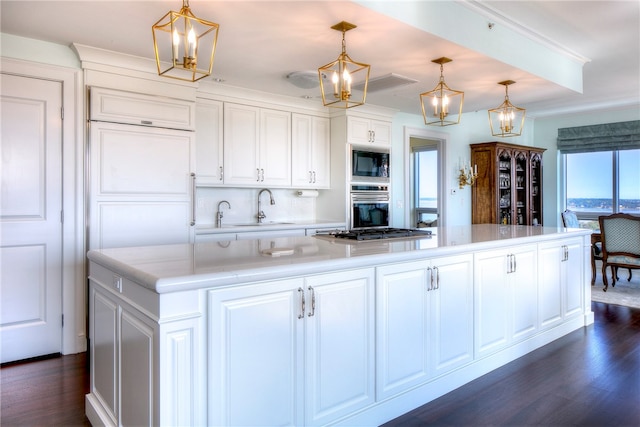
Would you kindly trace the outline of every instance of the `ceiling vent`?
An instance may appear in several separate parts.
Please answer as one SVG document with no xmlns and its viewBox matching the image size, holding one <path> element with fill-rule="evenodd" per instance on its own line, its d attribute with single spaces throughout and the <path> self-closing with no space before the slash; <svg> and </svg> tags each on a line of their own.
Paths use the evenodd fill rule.
<svg viewBox="0 0 640 427">
<path fill-rule="evenodd" d="M 391 89 L 410 84 L 418 83 L 418 80 L 413 79 L 400 75 L 393 73 L 392 73 L 379 77 L 370 79 L 367 88 L 367 92 L 373 92 Z M 364 82 L 353 85 L 353 88 L 357 90 L 363 90 L 364 86 Z"/>
<path fill-rule="evenodd" d="M 310 89 L 319 86 L 319 76 L 317 71 L 297 71 L 289 73 L 286 77 L 290 83 L 297 87 L 305 89 Z M 326 78 L 323 74 L 323 79 Z"/>
</svg>

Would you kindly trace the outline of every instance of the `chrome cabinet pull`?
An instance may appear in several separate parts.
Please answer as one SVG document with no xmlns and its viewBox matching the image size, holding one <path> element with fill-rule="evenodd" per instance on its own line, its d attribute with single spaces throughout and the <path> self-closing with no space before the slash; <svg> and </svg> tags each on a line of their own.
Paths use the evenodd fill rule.
<svg viewBox="0 0 640 427">
<path fill-rule="evenodd" d="M 516 272 L 517 268 L 516 256 L 513 254 L 512 253 L 513 261 L 513 272 Z"/>
<path fill-rule="evenodd" d="M 308 183 L 312 183 L 313 182 L 312 179 L 312 171 L 308 171 L 309 177 Z"/>
<path fill-rule="evenodd" d="M 315 312 L 315 292 L 313 288 L 314 287 L 309 286 L 308 289 L 311 293 L 311 311 L 308 315 L 308 317 L 310 317 L 314 316 Z"/>
<path fill-rule="evenodd" d="M 191 173 L 190 175 L 192 179 L 191 194 L 191 210 L 192 215 L 190 225 L 193 226 L 196 224 L 196 175 L 195 173 Z"/>
<path fill-rule="evenodd" d="M 261 181 L 264 181 L 264 169 L 260 169 L 261 173 Z"/>
<path fill-rule="evenodd" d="M 299 287 L 298 290 L 299 293 L 301 297 L 301 311 L 298 316 L 298 319 L 302 319 L 304 317 L 305 309 L 305 299 L 304 292 L 303 288 Z"/>
<path fill-rule="evenodd" d="M 431 291 L 433 288 L 433 271 L 431 267 L 427 267 L 427 269 L 429 273 L 429 284 L 427 288 L 427 292 Z"/>
<path fill-rule="evenodd" d="M 259 182 L 260 180 L 260 169 L 258 168 L 256 168 L 257 178 L 257 180 L 255 181 Z"/>
<path fill-rule="evenodd" d="M 219 180 L 222 181 L 223 179 L 223 166 L 220 166 L 219 169 L 220 170 L 219 177 L 220 177 Z"/>
<path fill-rule="evenodd" d="M 434 289 L 439 289 L 439 271 L 438 267 L 433 267 L 433 271 L 435 271 L 436 275 L 436 285 Z"/>
<path fill-rule="evenodd" d="M 316 172 L 314 171 L 312 172 L 313 176 L 313 181 L 311 182 L 316 183 Z"/>
</svg>

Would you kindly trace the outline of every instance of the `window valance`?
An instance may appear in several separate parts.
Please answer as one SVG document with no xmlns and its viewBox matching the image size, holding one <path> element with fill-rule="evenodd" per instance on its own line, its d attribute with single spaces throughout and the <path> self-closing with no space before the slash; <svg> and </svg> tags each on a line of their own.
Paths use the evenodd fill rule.
<svg viewBox="0 0 640 427">
<path fill-rule="evenodd" d="M 557 148 L 564 153 L 575 153 L 635 149 L 640 149 L 640 120 L 632 121 L 585 126 L 558 129 Z"/>
</svg>

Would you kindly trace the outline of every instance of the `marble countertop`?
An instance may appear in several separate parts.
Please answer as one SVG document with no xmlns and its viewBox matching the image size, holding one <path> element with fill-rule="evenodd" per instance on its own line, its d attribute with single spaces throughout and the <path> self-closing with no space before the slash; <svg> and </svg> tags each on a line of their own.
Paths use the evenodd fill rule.
<svg viewBox="0 0 640 427">
<path fill-rule="evenodd" d="M 158 293 L 235 285 L 250 282 L 302 275 L 322 273 L 343 269 L 353 269 L 463 252 L 497 248 L 507 245 L 530 243 L 555 239 L 562 235 L 568 237 L 590 235 L 591 230 L 541 227 L 481 224 L 467 226 L 431 228 L 433 236 L 400 239 L 364 241 L 359 242 L 325 237 L 286 237 L 141 247 L 92 250 L 87 254 L 90 260 Z"/>
</svg>

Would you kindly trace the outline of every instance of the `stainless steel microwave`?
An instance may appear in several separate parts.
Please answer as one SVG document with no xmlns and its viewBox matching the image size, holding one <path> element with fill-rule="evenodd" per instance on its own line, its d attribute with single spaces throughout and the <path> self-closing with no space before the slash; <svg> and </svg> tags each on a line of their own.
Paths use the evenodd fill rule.
<svg viewBox="0 0 640 427">
<path fill-rule="evenodd" d="M 389 183 L 390 169 L 390 152 L 388 148 L 380 148 L 351 146 L 351 182 L 360 182 Z"/>
</svg>

